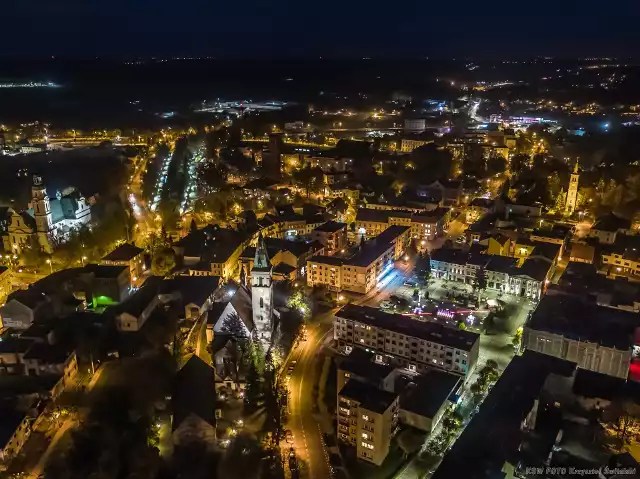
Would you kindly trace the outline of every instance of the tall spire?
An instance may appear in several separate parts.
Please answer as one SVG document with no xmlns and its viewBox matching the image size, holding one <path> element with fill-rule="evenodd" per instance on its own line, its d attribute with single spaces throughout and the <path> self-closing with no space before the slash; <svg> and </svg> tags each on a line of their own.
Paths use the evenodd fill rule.
<svg viewBox="0 0 640 479">
<path fill-rule="evenodd" d="M 262 235 L 260 232 L 258 239 L 254 260 L 253 269 L 256 270 L 270 270 L 271 266 L 268 255 L 267 249 Z"/>
<path fill-rule="evenodd" d="M 579 172 L 579 160 L 577 160 L 574 167 L 574 174 L 578 174 Z"/>
</svg>

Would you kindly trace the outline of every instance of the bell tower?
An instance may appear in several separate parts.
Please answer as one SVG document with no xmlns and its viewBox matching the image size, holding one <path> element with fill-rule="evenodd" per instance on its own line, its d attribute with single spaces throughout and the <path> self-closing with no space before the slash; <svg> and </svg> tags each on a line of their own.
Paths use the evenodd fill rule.
<svg viewBox="0 0 640 479">
<path fill-rule="evenodd" d="M 577 202 L 579 181 L 579 164 L 580 163 L 576 162 L 573 172 L 570 177 L 567 194 L 565 206 L 565 215 L 570 216 L 574 213 L 577 206 Z"/>
<path fill-rule="evenodd" d="M 258 239 L 254 260 L 254 262 L 251 272 L 251 281 L 253 320 L 258 337 L 263 343 L 265 351 L 269 349 L 271 342 L 271 336 L 273 328 L 272 315 L 273 317 L 273 295 L 272 272 L 272 266 L 269 260 L 267 249 L 261 233 Z"/>
<path fill-rule="evenodd" d="M 40 176 L 34 175 L 32 187 L 32 207 L 34 212 L 34 216 L 36 224 L 36 231 L 39 244 L 44 251 L 49 253 L 52 252 L 51 240 L 52 228 L 52 216 L 49 198 L 47 194 L 46 189 Z"/>
</svg>

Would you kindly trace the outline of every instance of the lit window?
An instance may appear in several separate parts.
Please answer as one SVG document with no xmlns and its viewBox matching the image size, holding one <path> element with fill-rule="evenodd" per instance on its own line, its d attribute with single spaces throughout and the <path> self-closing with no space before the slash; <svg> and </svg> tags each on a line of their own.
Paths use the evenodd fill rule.
<svg viewBox="0 0 640 479">
<path fill-rule="evenodd" d="M 362 415 L 362 419 L 366 421 L 370 420 L 369 419 L 369 416 L 367 415 Z"/>
</svg>

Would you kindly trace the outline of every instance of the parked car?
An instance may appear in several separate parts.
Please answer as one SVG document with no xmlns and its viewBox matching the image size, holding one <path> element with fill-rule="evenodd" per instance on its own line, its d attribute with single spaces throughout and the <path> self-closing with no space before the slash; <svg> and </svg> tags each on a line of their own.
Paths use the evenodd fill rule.
<svg viewBox="0 0 640 479">
<path fill-rule="evenodd" d="M 414 287 L 417 285 L 416 281 L 412 280 L 406 280 L 403 284 L 405 285 L 403 286 Z"/>
</svg>

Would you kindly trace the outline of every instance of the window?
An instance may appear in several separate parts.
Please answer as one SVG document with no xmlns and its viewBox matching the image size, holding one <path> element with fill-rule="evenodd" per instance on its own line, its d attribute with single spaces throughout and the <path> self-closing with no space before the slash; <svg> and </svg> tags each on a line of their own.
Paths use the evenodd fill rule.
<svg viewBox="0 0 640 479">
<path fill-rule="evenodd" d="M 262 297 L 260 297 L 260 308 L 264 308 L 264 302 Z"/>
<path fill-rule="evenodd" d="M 374 448 L 375 447 L 371 444 L 364 442 L 361 443 L 362 447 L 373 450 Z"/>
<path fill-rule="evenodd" d="M 365 433 L 362 433 L 362 438 L 366 440 L 367 439 L 369 439 L 369 435 Z"/>
<path fill-rule="evenodd" d="M 370 420 L 369 419 L 369 416 L 367 415 L 362 415 L 362 419 L 366 421 Z"/>
</svg>

